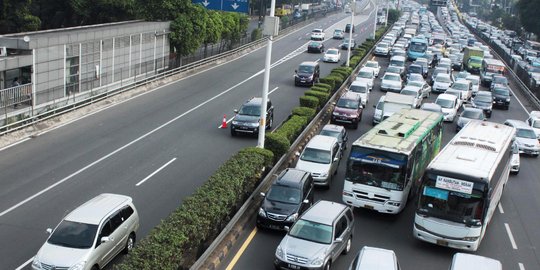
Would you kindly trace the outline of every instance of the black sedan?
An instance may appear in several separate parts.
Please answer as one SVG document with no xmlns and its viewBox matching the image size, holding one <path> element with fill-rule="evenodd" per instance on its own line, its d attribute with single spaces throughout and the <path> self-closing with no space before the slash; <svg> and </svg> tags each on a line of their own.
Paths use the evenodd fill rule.
<svg viewBox="0 0 540 270">
<path fill-rule="evenodd" d="M 307 52 L 310 53 L 320 53 L 324 52 L 324 45 L 322 42 L 318 41 L 311 41 L 308 45 Z"/>
</svg>

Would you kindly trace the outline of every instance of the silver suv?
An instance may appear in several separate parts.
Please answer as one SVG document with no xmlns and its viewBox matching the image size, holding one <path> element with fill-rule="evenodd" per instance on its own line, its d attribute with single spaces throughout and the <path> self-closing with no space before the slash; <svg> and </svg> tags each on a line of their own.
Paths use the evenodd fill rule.
<svg viewBox="0 0 540 270">
<path fill-rule="evenodd" d="M 321 200 L 319 201 L 310 208 L 295 222 L 276 249 L 274 264 L 276 269 L 320 269 L 328 270 L 341 253 L 345 254 L 349 252 L 351 248 L 354 228 L 354 217 L 351 208 L 343 204 L 339 203 Z"/>
<path fill-rule="evenodd" d="M 128 253 L 133 247 L 136 239 L 136 232 L 139 226 L 139 216 L 132 202 L 132 198 L 124 195 L 110 194 L 105 193 L 94 198 L 75 209 L 62 220 L 54 230 L 47 228 L 47 232 L 51 234 L 34 258 L 32 264 L 33 270 L 64 269 L 76 269 L 80 270 L 97 269 L 102 269 L 120 252 Z"/>
</svg>

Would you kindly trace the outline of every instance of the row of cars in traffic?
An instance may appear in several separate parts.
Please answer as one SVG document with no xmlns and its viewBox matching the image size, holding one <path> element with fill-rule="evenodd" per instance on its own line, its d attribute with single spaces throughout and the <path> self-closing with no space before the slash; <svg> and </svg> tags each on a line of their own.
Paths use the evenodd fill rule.
<svg viewBox="0 0 540 270">
<path fill-rule="evenodd" d="M 312 137 L 301 152 L 297 153 L 298 161 L 295 167 L 286 169 L 279 174 L 267 193 L 260 193 L 264 198 L 257 215 L 257 226 L 264 229 L 285 230 L 286 234 L 276 248 L 274 262 L 275 269 L 329 269 L 340 254 L 347 254 L 351 249 L 355 223 L 351 208 L 344 204 L 322 200 L 315 202 L 314 193 L 315 186 L 330 187 L 347 145 L 348 135 L 345 126 L 356 128 L 361 120 L 363 108 L 370 102 L 370 92 L 374 90 L 376 80 L 381 79 L 380 90 L 388 93 L 375 104 L 374 126 L 383 121 L 392 114 L 404 108 L 421 108 L 425 110 L 434 110 L 444 115 L 444 120 L 452 122 L 459 117 L 457 129 L 463 128 L 467 119 L 485 120 L 487 111 L 491 115 L 491 107 L 495 102 L 490 91 L 479 90 L 479 76 L 465 72 L 459 73 L 456 80 L 452 72 L 452 63 L 442 55 L 439 62 L 427 57 L 417 59 L 409 66 L 405 52 L 409 41 L 403 38 L 403 27 L 412 15 L 406 13 L 393 29 L 387 35 L 391 40 L 383 38 L 382 45 L 388 49 L 387 56 L 392 51 L 389 66 L 383 75 L 378 76 L 382 69 L 377 60 L 366 61 L 360 69 L 355 79 L 335 103 L 330 122 L 322 128 L 319 134 Z M 348 269 L 400 269 L 396 254 L 391 250 L 364 246 L 356 256 Z M 491 267 L 489 269 L 501 269 L 501 263 L 495 260 L 469 254 L 457 253 L 454 257 L 451 269 L 483 269 L 477 267 Z M 432 67 L 445 71 L 430 81 L 426 81 Z M 431 93 L 439 94 L 434 103 L 422 103 L 423 99 L 429 97 Z M 318 65 L 310 61 L 301 64 L 296 73 L 298 78 L 303 65 L 311 66 Z M 480 107 L 484 96 L 488 98 L 489 109 Z M 458 114 L 464 103 L 473 104 Z M 403 49 L 391 51 L 396 44 L 401 44 Z M 379 51 L 375 48 L 375 55 L 383 55 Z M 294 80 L 297 85 L 304 83 Z M 447 83 L 446 87 L 442 87 L 441 83 Z M 442 77 L 449 79 L 443 82 Z"/>
</svg>

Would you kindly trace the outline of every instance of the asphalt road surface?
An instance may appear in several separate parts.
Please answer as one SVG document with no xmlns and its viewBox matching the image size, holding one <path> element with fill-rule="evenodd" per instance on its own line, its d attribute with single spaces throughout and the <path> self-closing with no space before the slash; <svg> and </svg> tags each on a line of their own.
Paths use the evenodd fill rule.
<svg viewBox="0 0 540 270">
<path fill-rule="evenodd" d="M 261 48 L 235 60 L 214 67 L 170 84 L 79 120 L 0 151 L 0 185 L 0 269 L 28 269 L 32 258 L 47 238 L 46 229 L 55 227 L 66 214 L 86 201 L 101 193 L 117 193 L 132 196 L 140 216 L 140 227 L 137 238 L 141 239 L 198 187 L 226 160 L 239 149 L 257 144 L 257 139 L 244 136 L 231 137 L 229 129 L 218 129 L 224 113 L 230 119 L 234 110 L 250 97 L 261 95 L 265 54 L 265 49 Z M 319 59 L 322 55 L 309 54 L 305 52 L 310 33 L 313 28 L 328 28 L 327 37 L 336 27 L 344 28 L 346 13 L 326 17 L 274 41 L 272 60 L 272 71 L 270 79 L 270 96 L 275 108 L 275 124 L 284 121 L 294 107 L 298 106 L 298 99 L 307 88 L 294 87 L 293 73 L 301 62 Z M 324 64 L 321 71 L 323 77 L 336 65 Z M 367 15 L 356 16 L 356 24 L 365 19 Z M 366 13 L 374 7 L 367 6 Z"/>
</svg>

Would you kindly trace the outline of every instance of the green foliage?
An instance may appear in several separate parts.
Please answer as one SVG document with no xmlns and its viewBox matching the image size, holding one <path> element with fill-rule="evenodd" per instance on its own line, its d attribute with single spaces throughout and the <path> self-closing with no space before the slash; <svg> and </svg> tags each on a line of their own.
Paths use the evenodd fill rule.
<svg viewBox="0 0 540 270">
<path fill-rule="evenodd" d="M 329 97 L 329 95 L 330 94 L 319 91 L 310 90 L 306 91 L 305 90 L 305 95 L 308 96 L 312 96 L 318 98 L 320 106 L 322 107 L 325 104 Z"/>
<path fill-rule="evenodd" d="M 330 86 L 332 91 L 336 88 L 336 86 L 334 80 L 326 78 L 320 78 L 320 82 L 326 84 Z"/>
<path fill-rule="evenodd" d="M 304 116 L 294 115 L 293 116 L 282 124 L 274 133 L 280 134 L 286 138 L 291 143 L 294 141 L 307 125 L 309 121 L 308 117 Z"/>
<path fill-rule="evenodd" d="M 363 56 L 365 54 L 365 50 L 362 48 L 356 48 L 355 50 L 354 48 L 353 55 L 354 56 Z"/>
<path fill-rule="evenodd" d="M 350 60 L 350 67 L 356 67 L 359 63 L 361 61 L 362 57 L 358 56 L 353 56 Z"/>
<path fill-rule="evenodd" d="M 194 261 L 187 259 L 189 254 L 198 250 L 204 241 L 213 239 L 228 221 L 232 211 L 242 204 L 247 195 L 251 194 L 261 177 L 261 168 L 271 165 L 273 153 L 264 149 L 247 148 L 240 151 L 227 160 L 209 179 L 190 196 L 185 198 L 179 208 L 175 210 L 148 234 L 116 268 L 122 270 L 141 269 L 139 270 L 154 269 L 157 265 L 161 269 L 187 269 Z"/>
<path fill-rule="evenodd" d="M 188 6 L 192 5 L 191 1 L 185 0 L 133 0 L 136 1 L 137 14 L 141 17 L 149 21 L 158 21 L 175 20 L 179 15 L 184 14 Z"/>
<path fill-rule="evenodd" d="M 296 107 L 294 108 L 293 109 L 292 114 L 295 115 L 307 117 L 308 120 L 310 121 L 316 114 L 316 110 L 311 108 L 305 107 Z"/>
<path fill-rule="evenodd" d="M 313 86 L 316 87 L 328 89 L 328 91 L 331 91 L 333 87 L 329 84 L 324 83 L 320 82 L 322 83 L 317 83 Z"/>
<path fill-rule="evenodd" d="M 399 19 L 401 15 L 401 11 L 394 9 L 389 9 L 388 12 L 388 24 L 390 25 L 394 23 Z"/>
<path fill-rule="evenodd" d="M 7 33 L 22 32 L 39 30 L 41 22 L 40 18 L 35 16 L 30 12 L 31 6 L 31 1 L 29 0 L 18 1 L 10 0 L 4 0 L 0 2 L 0 34 Z"/>
<path fill-rule="evenodd" d="M 347 76 L 351 74 L 353 70 L 353 68 L 349 67 L 336 67 L 338 68 L 334 68 L 333 71 L 336 70 L 342 70 L 346 72 L 347 72 L 348 75 Z"/>
<path fill-rule="evenodd" d="M 206 23 L 209 19 L 208 13 L 206 11 L 201 5 L 190 5 L 189 9 L 183 16 L 177 16 L 171 24 L 170 29 L 171 29 L 170 38 L 171 45 L 175 48 L 176 52 L 181 56 L 186 56 L 192 53 L 200 47 L 205 39 L 205 35 Z"/>
<path fill-rule="evenodd" d="M 252 30 L 251 35 L 251 40 L 254 41 L 259 39 L 262 38 L 262 30 L 260 28 L 256 28 Z"/>
<path fill-rule="evenodd" d="M 275 133 L 265 133 L 265 148 L 273 153 L 274 160 L 277 161 L 288 151 L 290 147 L 290 143 L 288 139 L 283 135 L 282 134 L 278 134 L 274 132 Z"/>
<path fill-rule="evenodd" d="M 344 78 L 339 74 L 331 73 L 331 74 L 326 77 L 326 78 L 331 79 L 335 82 L 335 90 L 339 89 L 343 83 L 344 82 Z"/>
<path fill-rule="evenodd" d="M 314 86 L 310 88 L 310 90 L 317 91 L 325 93 L 330 93 L 332 89 L 325 87 L 318 86 Z"/>
<path fill-rule="evenodd" d="M 345 70 L 337 69 L 333 69 L 331 72 L 331 74 L 336 75 L 340 75 L 344 81 L 350 74 L 351 73 Z"/>
<path fill-rule="evenodd" d="M 304 95 L 299 98 L 300 106 L 314 109 L 318 109 L 319 102 L 318 98 L 311 96 Z"/>
<path fill-rule="evenodd" d="M 540 36 L 540 21 L 538 18 L 538 13 L 537 13 L 540 9 L 540 1 L 534 0 L 536 1 L 526 0 L 519 0 L 518 4 L 517 4 L 519 16 L 524 29 L 535 34 L 535 35 Z"/>
<path fill-rule="evenodd" d="M 221 38 L 222 32 L 224 31 L 224 27 L 222 22 L 221 19 L 222 18 L 221 13 L 211 10 L 207 10 L 209 11 L 206 11 L 208 15 L 208 19 L 206 21 L 204 32 L 205 33 L 204 37 L 204 44 L 213 44 L 218 42 Z"/>
</svg>

